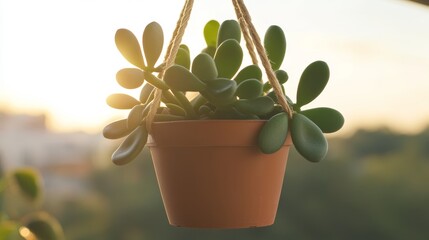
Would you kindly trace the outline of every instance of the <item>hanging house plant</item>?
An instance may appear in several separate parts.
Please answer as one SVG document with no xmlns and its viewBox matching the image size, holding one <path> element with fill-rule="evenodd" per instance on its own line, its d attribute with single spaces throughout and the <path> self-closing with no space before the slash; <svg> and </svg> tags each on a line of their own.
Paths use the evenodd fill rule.
<svg viewBox="0 0 429 240">
<path fill-rule="evenodd" d="M 328 147 L 324 134 L 338 131 L 344 123 L 343 115 L 331 108 L 323 107 L 303 110 L 305 106 L 314 100 L 324 89 L 329 79 L 329 66 L 323 61 L 312 62 L 304 71 L 299 81 L 295 103 L 286 95 L 283 85 L 288 79 L 286 71 L 280 69 L 286 50 L 286 42 L 283 30 L 277 26 L 268 27 L 262 44 L 256 33 L 243 2 L 233 1 L 239 22 L 230 19 L 220 24 L 214 20 L 208 22 L 203 30 L 207 47 L 191 61 L 190 47 L 180 43 L 193 1 L 186 2 L 172 40 L 168 46 L 165 62 L 157 63 L 163 48 L 164 37 L 161 26 L 155 22 L 148 24 L 143 33 L 143 53 L 137 38 L 129 30 L 120 29 L 116 32 L 115 41 L 120 53 L 135 67 L 120 69 L 116 76 L 119 85 L 127 89 L 141 88 L 139 99 L 123 94 L 113 94 L 106 99 L 109 106 L 119 109 L 130 109 L 128 117 L 109 124 L 103 129 L 103 135 L 110 140 L 126 137 L 111 158 L 115 164 L 122 165 L 134 160 L 146 145 L 150 148 L 165 208 L 170 224 L 177 226 L 211 228 L 232 228 L 255 227 L 271 225 L 274 221 L 283 181 L 289 148 L 293 144 L 298 152 L 307 160 L 317 162 L 325 157 Z M 253 64 L 242 67 L 243 50 L 240 44 L 243 35 Z M 254 45 L 259 54 L 266 76 L 257 64 Z"/>
</svg>

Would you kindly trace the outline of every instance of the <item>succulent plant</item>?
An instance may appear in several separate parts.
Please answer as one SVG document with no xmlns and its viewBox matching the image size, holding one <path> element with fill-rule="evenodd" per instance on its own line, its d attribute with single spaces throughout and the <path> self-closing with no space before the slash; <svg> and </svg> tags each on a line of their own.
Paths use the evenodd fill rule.
<svg viewBox="0 0 429 240">
<path fill-rule="evenodd" d="M 260 150 L 267 154 L 273 153 L 280 149 L 289 134 L 297 151 L 307 160 L 317 162 L 323 159 L 327 153 L 328 145 L 323 133 L 331 133 L 340 129 L 344 123 L 344 119 L 340 112 L 331 108 L 323 107 L 303 110 L 303 107 L 313 101 L 324 90 L 329 78 L 329 67 L 324 61 L 313 62 L 305 69 L 299 81 L 295 102 L 285 95 L 287 100 L 293 111 L 291 115 L 287 114 L 280 105 L 270 83 L 264 82 L 261 69 L 256 65 L 249 65 L 241 68 L 243 57 L 243 51 L 240 44 L 241 32 L 238 22 L 234 20 L 228 20 L 220 24 L 212 19 L 205 26 L 203 35 L 208 46 L 192 60 L 189 48 L 182 44 L 176 56 L 174 65 L 166 69 L 162 80 L 154 74 L 162 70 L 162 64 L 156 65 L 162 50 L 164 37 L 161 26 L 155 22 L 148 24 L 143 33 L 143 53 L 137 38 L 129 30 L 120 29 L 116 32 L 115 41 L 120 53 L 135 67 L 120 69 L 116 76 L 117 82 L 126 89 L 142 88 L 138 99 L 125 94 L 113 94 L 106 99 L 109 106 L 119 109 L 131 109 L 127 118 L 111 123 L 104 128 L 103 133 L 106 138 L 115 139 L 127 137 L 112 155 L 113 162 L 119 165 L 126 164 L 135 158 L 146 144 L 148 133 L 146 126 L 146 117 L 153 103 L 155 87 L 161 90 L 163 106 L 159 107 L 153 120 L 157 121 L 196 120 L 211 119 L 258 119 L 267 120 L 259 134 L 258 143 Z M 264 36 L 264 47 L 280 85 L 288 81 L 288 73 L 280 68 L 284 58 L 286 49 L 286 40 L 283 30 L 277 26 L 270 26 Z M 195 92 L 195 96 L 191 101 L 185 96 L 189 92 Z"/>
</svg>

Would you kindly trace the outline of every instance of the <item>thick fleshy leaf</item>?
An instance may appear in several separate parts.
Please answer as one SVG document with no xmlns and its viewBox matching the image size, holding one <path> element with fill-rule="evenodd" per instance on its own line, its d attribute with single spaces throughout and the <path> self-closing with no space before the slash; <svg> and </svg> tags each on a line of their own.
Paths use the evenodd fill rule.
<svg viewBox="0 0 429 240">
<path fill-rule="evenodd" d="M 132 129 L 130 129 L 128 128 L 127 119 L 123 119 L 111 123 L 104 127 L 103 132 L 103 136 L 108 139 L 116 139 L 124 137 L 131 133 Z"/>
<path fill-rule="evenodd" d="M 161 101 L 164 103 L 170 103 L 178 105 L 180 105 L 180 104 L 177 99 L 170 91 L 166 90 L 162 92 Z"/>
<path fill-rule="evenodd" d="M 143 112 L 146 106 L 144 105 L 137 105 L 135 106 L 134 106 L 130 112 L 129 112 L 127 120 L 127 125 L 128 129 L 133 130 L 142 123 L 143 117 L 144 119 Z"/>
<path fill-rule="evenodd" d="M 149 97 L 150 96 L 152 91 L 155 88 L 150 84 L 145 84 L 141 90 L 139 99 L 141 103 L 146 103 L 148 101 Z"/>
<path fill-rule="evenodd" d="M 134 34 L 130 31 L 126 29 L 118 29 L 115 35 L 115 42 L 118 49 L 124 57 L 125 58 L 132 64 L 140 68 L 144 68 L 145 66 L 141 50 L 140 45 L 137 39 Z"/>
<path fill-rule="evenodd" d="M 21 169 L 14 170 L 13 175 L 14 179 L 16 182 L 20 190 L 29 200 L 34 201 L 40 196 L 41 192 L 41 187 L 42 189 L 40 175 L 34 170 L 30 168 L 19 168 Z"/>
<path fill-rule="evenodd" d="M 218 76 L 222 78 L 232 78 L 239 69 L 241 65 L 243 58 L 243 52 L 241 47 L 237 41 L 233 39 L 230 39 L 223 42 L 218 48 L 215 54 L 214 59 L 218 72 Z"/>
<path fill-rule="evenodd" d="M 38 239 L 49 240 L 61 240 L 65 239 L 63 230 L 59 222 L 55 218 L 48 214 L 44 212 L 38 212 L 27 216 L 23 219 L 25 227 L 29 229 Z"/>
<path fill-rule="evenodd" d="M 200 115 L 204 115 L 207 116 L 213 113 L 213 111 L 209 106 L 205 105 L 201 105 L 198 110 L 198 112 Z"/>
<path fill-rule="evenodd" d="M 238 84 L 245 80 L 250 79 L 257 79 L 260 81 L 262 81 L 262 72 L 258 65 L 250 65 L 240 70 L 234 79 Z"/>
<path fill-rule="evenodd" d="M 123 165 L 128 163 L 136 158 L 139 154 L 145 145 L 147 141 L 148 133 L 146 129 L 144 122 L 142 125 L 137 127 L 121 144 L 116 151 L 112 154 L 112 161 L 117 165 Z"/>
<path fill-rule="evenodd" d="M 205 25 L 204 30 L 204 36 L 206 43 L 208 47 L 212 47 L 216 48 L 217 44 L 217 38 L 220 25 L 218 21 L 214 20 L 211 20 Z"/>
<path fill-rule="evenodd" d="M 239 43 L 241 40 L 241 30 L 239 24 L 236 20 L 226 20 L 221 24 L 219 28 L 217 42 L 217 46 L 220 46 L 224 41 L 232 39 L 236 40 Z"/>
<path fill-rule="evenodd" d="M 174 96 L 177 100 L 179 104 L 186 112 L 187 119 L 194 119 L 198 116 L 197 115 L 192 105 L 184 93 L 180 91 L 172 91 L 172 92 Z"/>
<path fill-rule="evenodd" d="M 291 124 L 291 132 L 292 140 L 296 149 L 303 157 L 309 161 L 314 162 L 318 162 L 322 160 L 326 155 L 328 150 L 328 144 L 326 139 L 319 127 L 304 115 L 298 113 L 294 113 Z"/>
<path fill-rule="evenodd" d="M 337 131 L 343 127 L 344 123 L 344 118 L 341 113 L 334 109 L 325 107 L 319 107 L 321 108 L 317 108 L 306 110 L 299 112 L 308 118 L 313 122 L 325 133 L 332 133 Z"/>
<path fill-rule="evenodd" d="M 161 26 L 156 22 L 151 22 L 151 23 L 147 25 L 144 31 L 143 36 L 143 48 L 148 66 L 149 67 L 154 67 L 162 51 L 164 39 L 163 31 Z"/>
<path fill-rule="evenodd" d="M 189 53 L 186 49 L 182 48 L 179 48 L 175 58 L 175 64 L 180 65 L 186 68 L 186 69 L 190 69 L 190 62 L 191 62 Z"/>
<path fill-rule="evenodd" d="M 207 88 L 203 91 L 201 91 L 201 93 L 208 101 L 217 106 L 224 106 L 232 103 L 237 100 L 236 99 L 235 93 L 237 88 L 237 85 L 235 81 L 229 79 L 221 78 L 217 78 L 219 79 L 212 80 L 207 82 Z"/>
<path fill-rule="evenodd" d="M 252 99 L 261 96 L 263 92 L 262 89 L 262 84 L 259 80 L 255 79 L 248 79 L 244 81 L 243 80 L 240 84 L 239 83 L 237 88 L 236 95 L 241 99 Z"/>
<path fill-rule="evenodd" d="M 144 80 L 144 73 L 142 70 L 135 68 L 126 68 L 119 70 L 116 75 L 116 79 L 120 86 L 121 86 L 127 89 L 133 89 L 138 88 L 143 84 Z"/>
<path fill-rule="evenodd" d="M 174 65 L 169 68 L 166 71 L 164 76 L 164 80 L 171 89 L 178 91 L 201 91 L 205 89 L 206 88 L 206 84 L 200 80 L 192 73 L 189 70 L 182 66 L 178 65 Z"/>
<path fill-rule="evenodd" d="M 170 113 L 176 115 L 182 116 L 186 116 L 186 111 L 181 107 L 175 104 L 170 103 L 166 103 L 166 107 L 168 108 Z"/>
<path fill-rule="evenodd" d="M 286 47 L 286 39 L 283 30 L 278 26 L 273 25 L 269 27 L 265 35 L 264 42 L 264 44 L 265 50 L 269 59 L 270 60 L 272 69 L 275 70 L 279 69 L 283 61 L 285 55 Z"/>
<path fill-rule="evenodd" d="M 204 48 L 202 51 L 202 53 L 205 53 L 211 56 L 212 57 L 214 57 L 216 51 L 216 47 L 212 47 L 211 46 Z"/>
<path fill-rule="evenodd" d="M 185 44 L 181 44 L 180 43 L 179 48 L 185 50 L 190 56 L 190 51 L 189 47 Z"/>
<path fill-rule="evenodd" d="M 277 70 L 276 72 L 275 70 L 276 77 L 278 81 L 281 85 L 285 83 L 288 79 L 288 73 L 283 70 Z M 272 86 L 270 82 L 265 82 L 263 86 L 263 91 L 266 92 L 267 92 L 272 89 Z"/>
<path fill-rule="evenodd" d="M 197 111 L 198 111 L 201 106 L 206 103 L 207 103 L 207 99 L 206 99 L 200 94 L 199 93 L 196 97 L 191 100 L 191 104 L 196 112 Z"/>
<path fill-rule="evenodd" d="M 235 102 L 234 105 L 238 111 L 246 114 L 263 115 L 269 114 L 274 108 L 274 101 L 269 97 L 265 96 L 261 96 L 253 99 L 241 99 Z"/>
<path fill-rule="evenodd" d="M 283 70 L 279 70 L 281 69 L 275 71 L 276 77 L 279 83 L 282 84 L 286 83 L 289 77 L 288 76 L 287 72 Z"/>
<path fill-rule="evenodd" d="M 202 81 L 205 82 L 217 78 L 218 74 L 215 62 L 211 56 L 205 53 L 202 53 L 195 57 L 195 58 L 192 64 L 192 73 L 196 76 Z"/>
<path fill-rule="evenodd" d="M 130 109 L 134 107 L 135 105 L 139 105 L 140 103 L 141 102 L 132 97 L 126 94 L 118 93 L 116 94 L 112 94 L 108 97 L 106 101 L 109 106 L 113 108 L 120 109 Z"/>
<path fill-rule="evenodd" d="M 266 154 L 270 154 L 275 152 L 279 150 L 284 144 L 288 134 L 289 122 L 288 116 L 284 111 L 273 116 L 265 123 L 260 132 L 258 136 L 258 145 L 261 151 Z"/>
<path fill-rule="evenodd" d="M 304 71 L 301 77 L 298 85 L 297 94 L 297 101 L 296 103 L 298 107 L 300 107 L 313 101 L 324 89 L 329 79 L 329 74 L 330 74 L 328 65 L 322 61 L 317 61 L 310 64 Z"/>
</svg>

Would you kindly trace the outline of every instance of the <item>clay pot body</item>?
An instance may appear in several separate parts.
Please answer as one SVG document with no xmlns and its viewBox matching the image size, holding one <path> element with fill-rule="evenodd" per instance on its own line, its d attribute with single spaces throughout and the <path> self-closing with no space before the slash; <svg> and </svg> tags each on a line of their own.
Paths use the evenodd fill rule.
<svg viewBox="0 0 429 240">
<path fill-rule="evenodd" d="M 168 219 L 171 225 L 183 227 L 208 228 L 239 228 L 267 226 L 274 223 L 285 171 L 288 153 L 291 143 L 290 135 L 281 149 L 273 154 L 264 154 L 257 148 L 257 136 L 265 121 L 261 120 L 205 120 L 203 121 L 183 121 L 154 123 L 148 143 L 151 152 L 160 189 Z"/>
</svg>

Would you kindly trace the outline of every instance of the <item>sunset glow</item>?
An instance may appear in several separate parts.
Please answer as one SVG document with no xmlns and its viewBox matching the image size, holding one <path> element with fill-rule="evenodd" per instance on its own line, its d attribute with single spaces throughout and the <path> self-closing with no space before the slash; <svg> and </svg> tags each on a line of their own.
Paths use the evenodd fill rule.
<svg viewBox="0 0 429 240">
<path fill-rule="evenodd" d="M 427 105 L 427 92 L 429 88 L 429 32 L 426 27 L 429 20 L 429 8 L 401 0 L 325 1 L 247 1 L 254 23 L 262 35 L 271 23 L 281 26 L 285 31 L 288 42 L 286 58 L 282 68 L 289 72 L 290 80 L 285 86 L 290 97 L 294 100 L 296 87 L 301 71 L 312 61 L 325 60 L 331 68 L 331 78 L 326 90 L 312 106 L 331 106 L 341 111 L 346 117 L 345 133 L 353 131 L 357 127 L 369 127 L 388 126 L 404 132 L 420 130 L 429 125 L 429 109 Z M 118 92 L 135 93 L 120 89 L 115 80 L 116 72 L 122 68 L 132 66 L 119 55 L 114 43 L 114 35 L 117 28 L 129 28 L 137 37 L 141 35 L 146 24 L 156 21 L 163 25 L 166 42 L 170 37 L 182 6 L 182 1 L 114 1 L 62 1 L 44 0 L 38 1 L 20 0 L 16 1 L 0 0 L 0 111 L 16 113 L 47 114 L 50 127 L 55 130 L 100 132 L 104 124 L 124 116 L 126 112 L 109 108 L 104 101 L 109 94 Z M 197 1 L 183 42 L 191 46 L 191 53 L 194 57 L 204 46 L 202 31 L 204 24 L 211 19 L 223 20 L 235 18 L 231 3 L 227 1 Z"/>
</svg>

